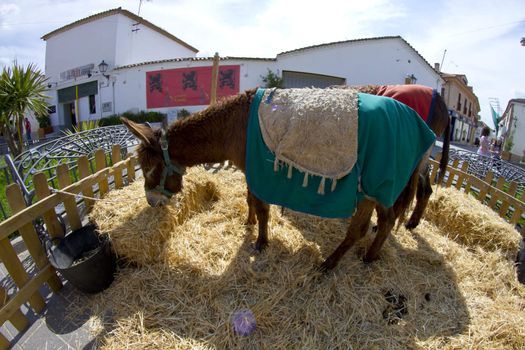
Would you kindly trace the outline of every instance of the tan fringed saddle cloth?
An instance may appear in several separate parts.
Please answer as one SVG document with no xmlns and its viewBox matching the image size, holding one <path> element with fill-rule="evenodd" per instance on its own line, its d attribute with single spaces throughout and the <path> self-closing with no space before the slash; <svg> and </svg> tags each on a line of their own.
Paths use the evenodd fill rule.
<svg viewBox="0 0 525 350">
<path fill-rule="evenodd" d="M 324 193 L 324 178 L 332 179 L 332 191 L 337 180 L 350 173 L 357 159 L 358 139 L 358 96 L 356 91 L 351 89 L 344 90 L 338 89 L 294 89 L 266 90 L 259 107 L 259 120 L 262 137 L 266 145 L 275 155 L 274 171 L 278 170 L 279 162 L 285 162 L 289 167 L 289 178 L 293 167 L 305 173 L 305 178 L 303 186 L 307 185 L 308 175 L 316 175 L 322 177 L 322 187 L 319 192 Z"/>
</svg>

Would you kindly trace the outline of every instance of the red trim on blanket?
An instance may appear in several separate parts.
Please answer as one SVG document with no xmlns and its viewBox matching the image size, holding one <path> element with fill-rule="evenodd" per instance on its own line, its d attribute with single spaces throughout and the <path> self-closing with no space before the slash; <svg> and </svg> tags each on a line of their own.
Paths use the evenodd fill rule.
<svg viewBox="0 0 525 350">
<path fill-rule="evenodd" d="M 433 89 L 429 87 L 420 85 L 408 84 L 406 85 L 393 85 L 379 86 L 376 94 L 382 96 L 389 97 L 401 102 L 415 110 L 424 121 L 427 121 L 430 111 L 432 101 Z"/>
</svg>

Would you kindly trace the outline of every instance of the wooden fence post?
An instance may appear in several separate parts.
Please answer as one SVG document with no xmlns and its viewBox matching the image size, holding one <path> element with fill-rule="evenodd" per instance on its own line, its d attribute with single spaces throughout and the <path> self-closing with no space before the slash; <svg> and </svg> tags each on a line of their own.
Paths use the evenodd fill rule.
<svg viewBox="0 0 525 350">
<path fill-rule="evenodd" d="M 131 154 L 129 157 L 129 161 L 127 165 L 127 169 L 128 185 L 135 180 L 135 156 L 134 158 Z"/>
<path fill-rule="evenodd" d="M 22 288 L 29 280 L 29 276 L 19 259 L 17 254 L 8 237 L 4 239 L 0 240 L 0 257 L 6 269 L 18 288 Z M 45 301 L 37 290 L 35 293 L 30 296 L 28 300 L 30 305 L 36 312 L 40 312 L 45 306 Z"/>
<path fill-rule="evenodd" d="M 441 155 L 442 154 L 438 153 L 434 161 L 436 162 L 433 166 L 430 176 L 430 182 L 431 184 L 435 184 L 438 170 L 439 168 L 439 163 L 441 159 Z M 439 185 L 441 185 L 440 183 Z"/>
<path fill-rule="evenodd" d="M 95 156 L 96 170 L 98 171 L 102 170 L 107 167 L 106 166 L 106 156 L 103 149 L 99 149 L 95 152 Z M 108 180 L 109 179 L 105 178 L 99 181 L 99 198 L 101 198 L 109 191 L 109 187 Z"/>
<path fill-rule="evenodd" d="M 9 341 L 4 335 L 0 334 L 0 350 L 4 350 L 8 349 L 11 345 Z"/>
<path fill-rule="evenodd" d="M 31 255 L 36 265 L 39 269 L 43 269 L 48 263 L 47 255 L 43 248 L 36 232 L 32 224 L 30 222 L 18 229 L 23 239 L 28 251 Z M 26 204 L 21 191 L 17 184 L 10 184 L 6 190 L 6 194 L 8 202 L 13 214 L 15 214 L 26 208 Z M 55 273 L 53 277 L 48 280 L 48 284 L 54 292 L 58 292 L 62 288 L 62 283 Z"/>
<path fill-rule="evenodd" d="M 77 161 L 78 168 L 79 172 L 79 178 L 82 179 L 87 177 L 91 175 L 89 164 L 89 160 L 88 160 L 87 156 L 83 155 L 83 156 L 79 157 Z M 88 186 L 82 190 L 83 195 L 94 198 L 93 197 L 93 193 L 92 186 Z M 84 201 L 86 208 L 88 212 L 90 211 L 94 203 L 94 200 L 85 198 Z"/>
<path fill-rule="evenodd" d="M 122 160 L 121 157 L 121 150 L 120 145 L 116 144 L 112 146 L 112 160 L 113 164 L 115 164 Z M 122 170 L 115 169 L 114 178 L 115 188 L 119 189 L 123 187 L 122 172 Z"/>
<path fill-rule="evenodd" d="M 22 331 L 26 329 L 29 325 L 29 321 L 23 314 L 19 308 L 18 310 L 17 310 L 13 313 L 9 319 L 9 320 L 17 330 L 21 332 Z M 4 288 L 0 286 L 0 308 L 4 306 L 7 302 L 9 298 Z"/>
<path fill-rule="evenodd" d="M 504 218 L 505 218 L 510 205 L 511 204 L 507 201 L 503 201 L 499 211 L 499 215 Z M 515 194 L 517 190 L 517 182 L 513 181 L 510 185 L 507 193 L 511 196 L 514 197 Z"/>
<path fill-rule="evenodd" d="M 452 186 L 456 171 L 457 168 L 460 160 L 456 159 L 453 162 L 453 163 L 450 170 L 449 171 L 449 176 L 447 180 L 446 186 L 447 188 Z"/>
<path fill-rule="evenodd" d="M 510 222 L 512 225 L 516 225 L 520 219 L 523 212 L 524 211 L 520 208 L 514 207 L 514 212 L 510 220 Z"/>
<path fill-rule="evenodd" d="M 63 201 L 69 223 L 72 231 L 76 230 L 82 227 L 80 218 L 77 207 L 75 196 L 71 195 L 67 195 L 67 196 Z M 62 189 L 66 187 L 71 184 L 69 169 L 66 164 L 60 164 L 56 169 L 59 186 Z"/>
<path fill-rule="evenodd" d="M 491 190 L 490 194 L 491 196 L 491 198 L 488 204 L 489 207 L 493 209 L 495 209 L 496 203 L 497 205 L 497 200 L 500 199 L 499 196 L 498 191 Z M 505 178 L 502 176 L 500 177 L 499 177 L 497 181 L 496 188 L 502 190 L 504 186 L 505 182 Z"/>
<path fill-rule="evenodd" d="M 53 208 L 42 215 L 48 231 L 52 238 L 63 238 L 65 233 L 62 227 L 57 218 L 57 214 Z M 35 188 L 35 192 L 39 200 L 42 200 L 52 194 L 48 186 L 47 179 L 43 173 L 37 173 L 33 178 L 33 183 Z"/>
<path fill-rule="evenodd" d="M 459 190 L 462 188 L 464 180 L 465 180 L 465 175 L 462 173 L 467 173 L 469 164 L 468 163 L 464 161 L 461 167 L 461 171 L 463 172 L 458 174 L 458 179 L 456 184 L 456 188 Z"/>
<path fill-rule="evenodd" d="M 483 184 L 483 186 L 481 186 L 479 194 L 478 199 L 481 203 L 484 203 L 484 201 L 489 189 L 491 186 L 493 178 L 493 173 L 494 172 L 490 171 L 486 174 L 484 181 L 487 184 Z"/>
</svg>

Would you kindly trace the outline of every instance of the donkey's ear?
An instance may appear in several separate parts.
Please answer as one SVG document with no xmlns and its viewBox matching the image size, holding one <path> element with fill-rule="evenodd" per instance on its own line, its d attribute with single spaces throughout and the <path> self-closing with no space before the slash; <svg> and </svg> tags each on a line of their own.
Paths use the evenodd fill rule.
<svg viewBox="0 0 525 350">
<path fill-rule="evenodd" d="M 152 146 L 154 139 L 154 133 L 152 128 L 145 125 L 139 124 L 129 120 L 129 119 L 122 117 L 121 116 L 121 120 L 125 126 L 147 146 Z"/>
</svg>

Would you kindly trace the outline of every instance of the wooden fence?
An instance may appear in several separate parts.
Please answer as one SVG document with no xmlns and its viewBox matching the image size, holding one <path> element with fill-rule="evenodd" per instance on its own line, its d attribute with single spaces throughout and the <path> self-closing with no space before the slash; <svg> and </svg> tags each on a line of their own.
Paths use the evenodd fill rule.
<svg viewBox="0 0 525 350">
<path fill-rule="evenodd" d="M 107 167 L 106 163 L 106 156 L 103 150 L 98 150 L 95 154 L 96 173 L 91 174 L 88 159 L 85 155 L 78 159 L 78 167 L 80 175 L 80 180 L 72 185 L 70 171 L 64 163 L 57 168 L 57 176 L 60 190 L 52 192 L 43 173 L 35 174 L 33 180 L 38 201 L 27 208 L 18 184 L 10 184 L 6 191 L 7 199 L 13 215 L 4 221 L 0 223 L 0 259 L 17 287 L 17 292 L 9 299 L 4 288 L 0 287 L 0 326 L 9 321 L 19 331 L 25 330 L 29 325 L 29 321 L 20 309 L 21 305 L 27 303 L 36 313 L 40 313 L 45 306 L 45 301 L 38 289 L 46 282 L 54 293 L 61 289 L 62 284 L 55 270 L 49 263 L 47 256 L 33 225 L 33 219 L 42 218 L 51 238 L 65 236 L 64 228 L 57 218 L 55 207 L 64 204 L 66 220 L 71 230 L 79 229 L 82 225 L 81 215 L 74 196 L 66 193 L 77 194 L 81 193 L 87 197 L 93 197 L 94 186 L 98 186 L 98 195 L 101 199 L 109 190 L 109 178 L 113 176 L 115 189 L 124 186 L 124 177 L 127 176 L 128 183 L 134 180 L 136 159 L 133 155 L 122 161 L 120 146 L 114 145 L 111 154 L 113 166 Z M 36 273 L 30 275 L 25 269 L 12 244 L 10 237 L 15 232 L 19 233 L 37 269 Z M 4 335 L 0 334 L 0 349 L 6 349 L 10 346 L 10 342 Z M 93 206 L 93 200 L 84 199 L 87 211 Z"/>
<path fill-rule="evenodd" d="M 449 187 L 453 187 L 475 196 L 480 202 L 490 207 L 501 217 L 513 225 L 518 224 L 521 220 L 521 226 L 520 233 L 525 238 L 525 220 L 521 218 L 525 213 L 525 206 L 522 193 L 517 194 L 518 184 L 515 182 L 507 182 L 504 177 L 495 178 L 493 173 L 489 171 L 483 179 L 467 173 L 469 163 L 465 161 L 458 167 L 460 161 L 456 159 L 453 163 L 447 167 L 447 174 L 444 186 Z M 432 166 L 432 170 L 430 175 L 431 183 L 435 183 L 439 166 L 440 155 L 438 153 L 438 159 L 429 161 Z"/>
<path fill-rule="evenodd" d="M 45 301 L 38 289 L 46 282 L 54 293 L 61 289 L 62 283 L 53 267 L 49 263 L 46 253 L 33 226 L 33 219 L 42 218 L 51 237 L 63 237 L 65 233 L 62 225 L 57 218 L 55 208 L 63 203 L 70 230 L 80 229 L 82 223 L 81 216 L 74 196 L 65 193 L 80 194 L 93 198 L 94 186 L 98 186 L 99 199 L 110 190 L 109 178 L 113 176 L 115 189 L 123 186 L 125 173 L 129 184 L 135 177 L 135 155 L 121 161 L 120 146 L 114 145 L 111 154 L 113 166 L 106 167 L 106 156 L 103 150 L 98 150 L 95 154 L 96 172 L 91 175 L 88 158 L 84 155 L 78 159 L 78 165 L 80 180 L 72 184 L 70 171 L 66 165 L 60 165 L 56 171 L 60 189 L 52 192 L 43 173 L 36 174 L 33 179 L 38 201 L 27 208 L 20 189 L 15 183 L 7 187 L 7 196 L 13 215 L 0 224 L 0 258 L 18 288 L 17 292 L 9 299 L 5 290 L 0 286 L 0 326 L 9 320 L 17 330 L 22 331 L 29 326 L 29 321 L 19 308 L 26 303 L 38 314 L 45 306 Z M 467 173 L 468 163 L 464 162 L 460 169 L 456 160 L 447 170 L 448 176 L 445 185 L 449 187 L 453 186 L 468 193 L 475 193 L 478 199 L 497 211 L 499 215 L 513 224 L 518 223 L 525 211 L 525 204 L 520 198 L 516 198 L 517 183 L 505 183 L 504 178 L 494 179 L 492 173 L 488 173 L 484 181 Z M 19 233 L 37 268 L 37 272 L 31 275 L 24 268 L 9 238 L 15 232 Z M 431 181 L 435 182 L 440 158 L 430 161 L 432 166 Z M 11 342 L 0 333 L 0 350 L 8 348 Z M 93 200 L 85 199 L 84 202 L 88 211 L 93 206 Z M 523 227 L 521 233 L 525 236 Z"/>
</svg>

